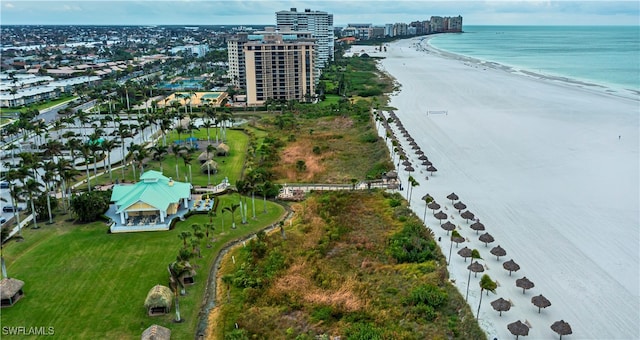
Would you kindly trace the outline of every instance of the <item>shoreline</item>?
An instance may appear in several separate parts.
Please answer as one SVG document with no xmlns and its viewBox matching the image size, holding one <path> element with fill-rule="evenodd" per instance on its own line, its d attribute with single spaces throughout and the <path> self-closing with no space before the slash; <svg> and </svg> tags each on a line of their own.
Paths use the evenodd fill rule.
<svg viewBox="0 0 640 340">
<path fill-rule="evenodd" d="M 435 36 L 424 36 L 406 39 L 405 40 L 415 39 L 419 41 L 417 44 L 424 52 L 439 55 L 445 58 L 471 63 L 477 67 L 486 67 L 524 76 L 545 81 L 555 82 L 569 86 L 573 86 L 621 97 L 640 101 L 640 89 L 633 89 L 627 88 L 621 85 L 609 84 L 601 84 L 587 80 L 583 80 L 560 75 L 548 74 L 514 66 L 507 65 L 502 63 L 478 58 L 449 51 L 436 47 L 429 42 Z"/>
<path fill-rule="evenodd" d="M 637 229 L 639 223 L 638 100 L 568 83 L 525 76 L 500 67 L 476 67 L 456 55 L 452 58 L 433 51 L 420 51 L 415 38 L 390 43 L 385 53 L 357 45 L 358 53 L 386 57 L 379 62 L 379 68 L 393 77 L 399 88 L 390 95 L 389 105 L 408 131 L 439 171 L 432 175 L 427 175 L 405 138 L 398 137 L 417 171 L 413 175 L 421 184 L 413 189 L 411 207 L 418 216 L 423 216 L 424 203 L 419 198 L 429 192 L 441 205 L 467 241 L 459 246 L 479 249 L 487 272 L 500 285 L 496 294 L 483 300 L 478 322 L 490 338 L 511 338 L 506 325 L 516 320 L 527 321 L 532 325 L 529 335 L 533 338 L 549 338 L 556 335 L 548 328 L 552 322 L 564 319 L 572 325 L 574 337 L 584 339 L 611 338 L 639 338 L 638 325 L 640 304 L 638 270 L 640 261 L 637 249 L 640 239 Z M 452 208 L 445 196 L 455 191 L 497 240 L 487 247 Z M 467 279 L 466 263 L 457 254 L 453 254 L 448 272 L 463 296 L 470 285 L 469 304 L 475 315 L 478 305 L 477 278 Z M 438 242 L 443 252 L 449 253 L 449 242 L 446 233 L 438 226 L 440 222 L 429 214 L 425 222 L 442 241 Z M 500 296 L 513 302 L 512 310 L 499 317 L 489 303 Z M 539 314 L 528 299 L 542 293 L 553 305 Z M 512 282 L 524 275 L 535 282 L 535 288 L 525 294 Z M 502 268 L 502 262 L 513 259 L 523 268 L 509 277 Z M 498 244 L 507 250 L 507 256 L 498 261 L 487 251 Z M 403 183 L 407 184 L 408 174 L 400 168 L 398 172 Z M 430 111 L 446 111 L 447 115 L 425 115 Z"/>
</svg>

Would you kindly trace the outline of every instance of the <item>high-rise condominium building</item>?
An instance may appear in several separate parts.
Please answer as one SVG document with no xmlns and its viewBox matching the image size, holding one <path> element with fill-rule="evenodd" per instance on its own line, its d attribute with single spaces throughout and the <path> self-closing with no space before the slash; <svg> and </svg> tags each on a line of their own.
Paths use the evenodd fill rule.
<svg viewBox="0 0 640 340">
<path fill-rule="evenodd" d="M 263 105 L 267 99 L 304 101 L 310 99 L 315 94 L 314 56 L 316 45 L 309 32 L 276 32 L 273 28 L 269 28 L 265 31 L 249 37 L 248 41 L 244 43 L 244 58 L 246 74 L 247 105 Z"/>
<path fill-rule="evenodd" d="M 248 40 L 248 33 L 244 32 L 241 32 L 227 39 L 228 55 L 228 73 L 232 84 L 241 88 L 246 88 L 245 62 L 244 49 L 244 45 Z"/>
<path fill-rule="evenodd" d="M 321 71 L 329 62 L 334 60 L 334 38 L 333 15 L 322 11 L 313 11 L 305 8 L 304 12 L 298 12 L 296 8 L 292 8 L 288 11 L 280 11 L 276 12 L 277 28 L 282 31 L 310 31 L 312 38 L 316 39 L 317 48 L 315 53 L 317 53 L 314 72 L 318 82 Z"/>
</svg>

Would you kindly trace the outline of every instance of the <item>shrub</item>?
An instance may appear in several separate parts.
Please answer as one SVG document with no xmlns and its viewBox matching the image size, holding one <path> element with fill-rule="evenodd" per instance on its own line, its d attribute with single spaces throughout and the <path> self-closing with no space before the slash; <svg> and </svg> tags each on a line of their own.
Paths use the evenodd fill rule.
<svg viewBox="0 0 640 340">
<path fill-rule="evenodd" d="M 370 323 L 356 323 L 347 329 L 346 334 L 346 338 L 350 340 L 382 340 L 383 338 L 381 330 L 377 328 Z"/>
<path fill-rule="evenodd" d="M 426 229 L 417 223 L 406 223 L 401 231 L 393 235 L 389 242 L 388 253 L 400 263 L 419 263 L 436 258 L 436 244 L 430 236 Z"/>
<path fill-rule="evenodd" d="M 71 208 L 78 218 L 80 222 L 92 222 L 97 220 L 109 207 L 111 191 L 93 191 L 75 195 L 71 198 Z"/>
</svg>

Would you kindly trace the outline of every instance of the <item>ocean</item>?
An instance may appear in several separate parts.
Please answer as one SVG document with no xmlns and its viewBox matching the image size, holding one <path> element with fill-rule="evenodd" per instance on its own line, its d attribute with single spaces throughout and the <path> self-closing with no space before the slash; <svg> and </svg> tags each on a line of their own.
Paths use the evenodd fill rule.
<svg viewBox="0 0 640 340">
<path fill-rule="evenodd" d="M 640 91 L 640 26 L 464 26 L 464 33 L 444 34 L 435 35 L 429 42 L 433 47 L 469 57 L 498 63 L 518 69 L 546 75 L 563 77 L 616 89 Z"/>
</svg>

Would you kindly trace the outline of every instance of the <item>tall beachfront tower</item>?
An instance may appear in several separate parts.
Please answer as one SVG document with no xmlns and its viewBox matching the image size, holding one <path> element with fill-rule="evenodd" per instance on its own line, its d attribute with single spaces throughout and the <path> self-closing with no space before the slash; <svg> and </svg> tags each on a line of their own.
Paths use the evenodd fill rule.
<svg viewBox="0 0 640 340">
<path fill-rule="evenodd" d="M 271 27 L 248 37 L 248 41 L 244 45 L 244 51 L 246 75 L 247 105 L 263 105 L 268 99 L 283 100 L 309 101 L 315 92 L 314 59 L 316 44 L 310 32 L 301 32 L 281 31 L 277 32 Z"/>
<path fill-rule="evenodd" d="M 315 72 L 315 82 L 319 81 L 321 71 L 329 62 L 334 60 L 334 37 L 333 14 L 321 11 L 314 11 L 305 8 L 304 12 L 298 12 L 296 8 L 292 8 L 288 11 L 280 11 L 276 13 L 277 29 L 284 31 L 310 31 L 312 38 L 316 39 L 317 48 L 316 49 L 317 57 L 316 55 L 314 74 Z"/>
<path fill-rule="evenodd" d="M 228 74 L 232 84 L 241 88 L 246 88 L 245 62 L 244 49 L 244 45 L 248 40 L 248 33 L 244 32 L 239 33 L 227 39 L 228 63 Z"/>
</svg>

